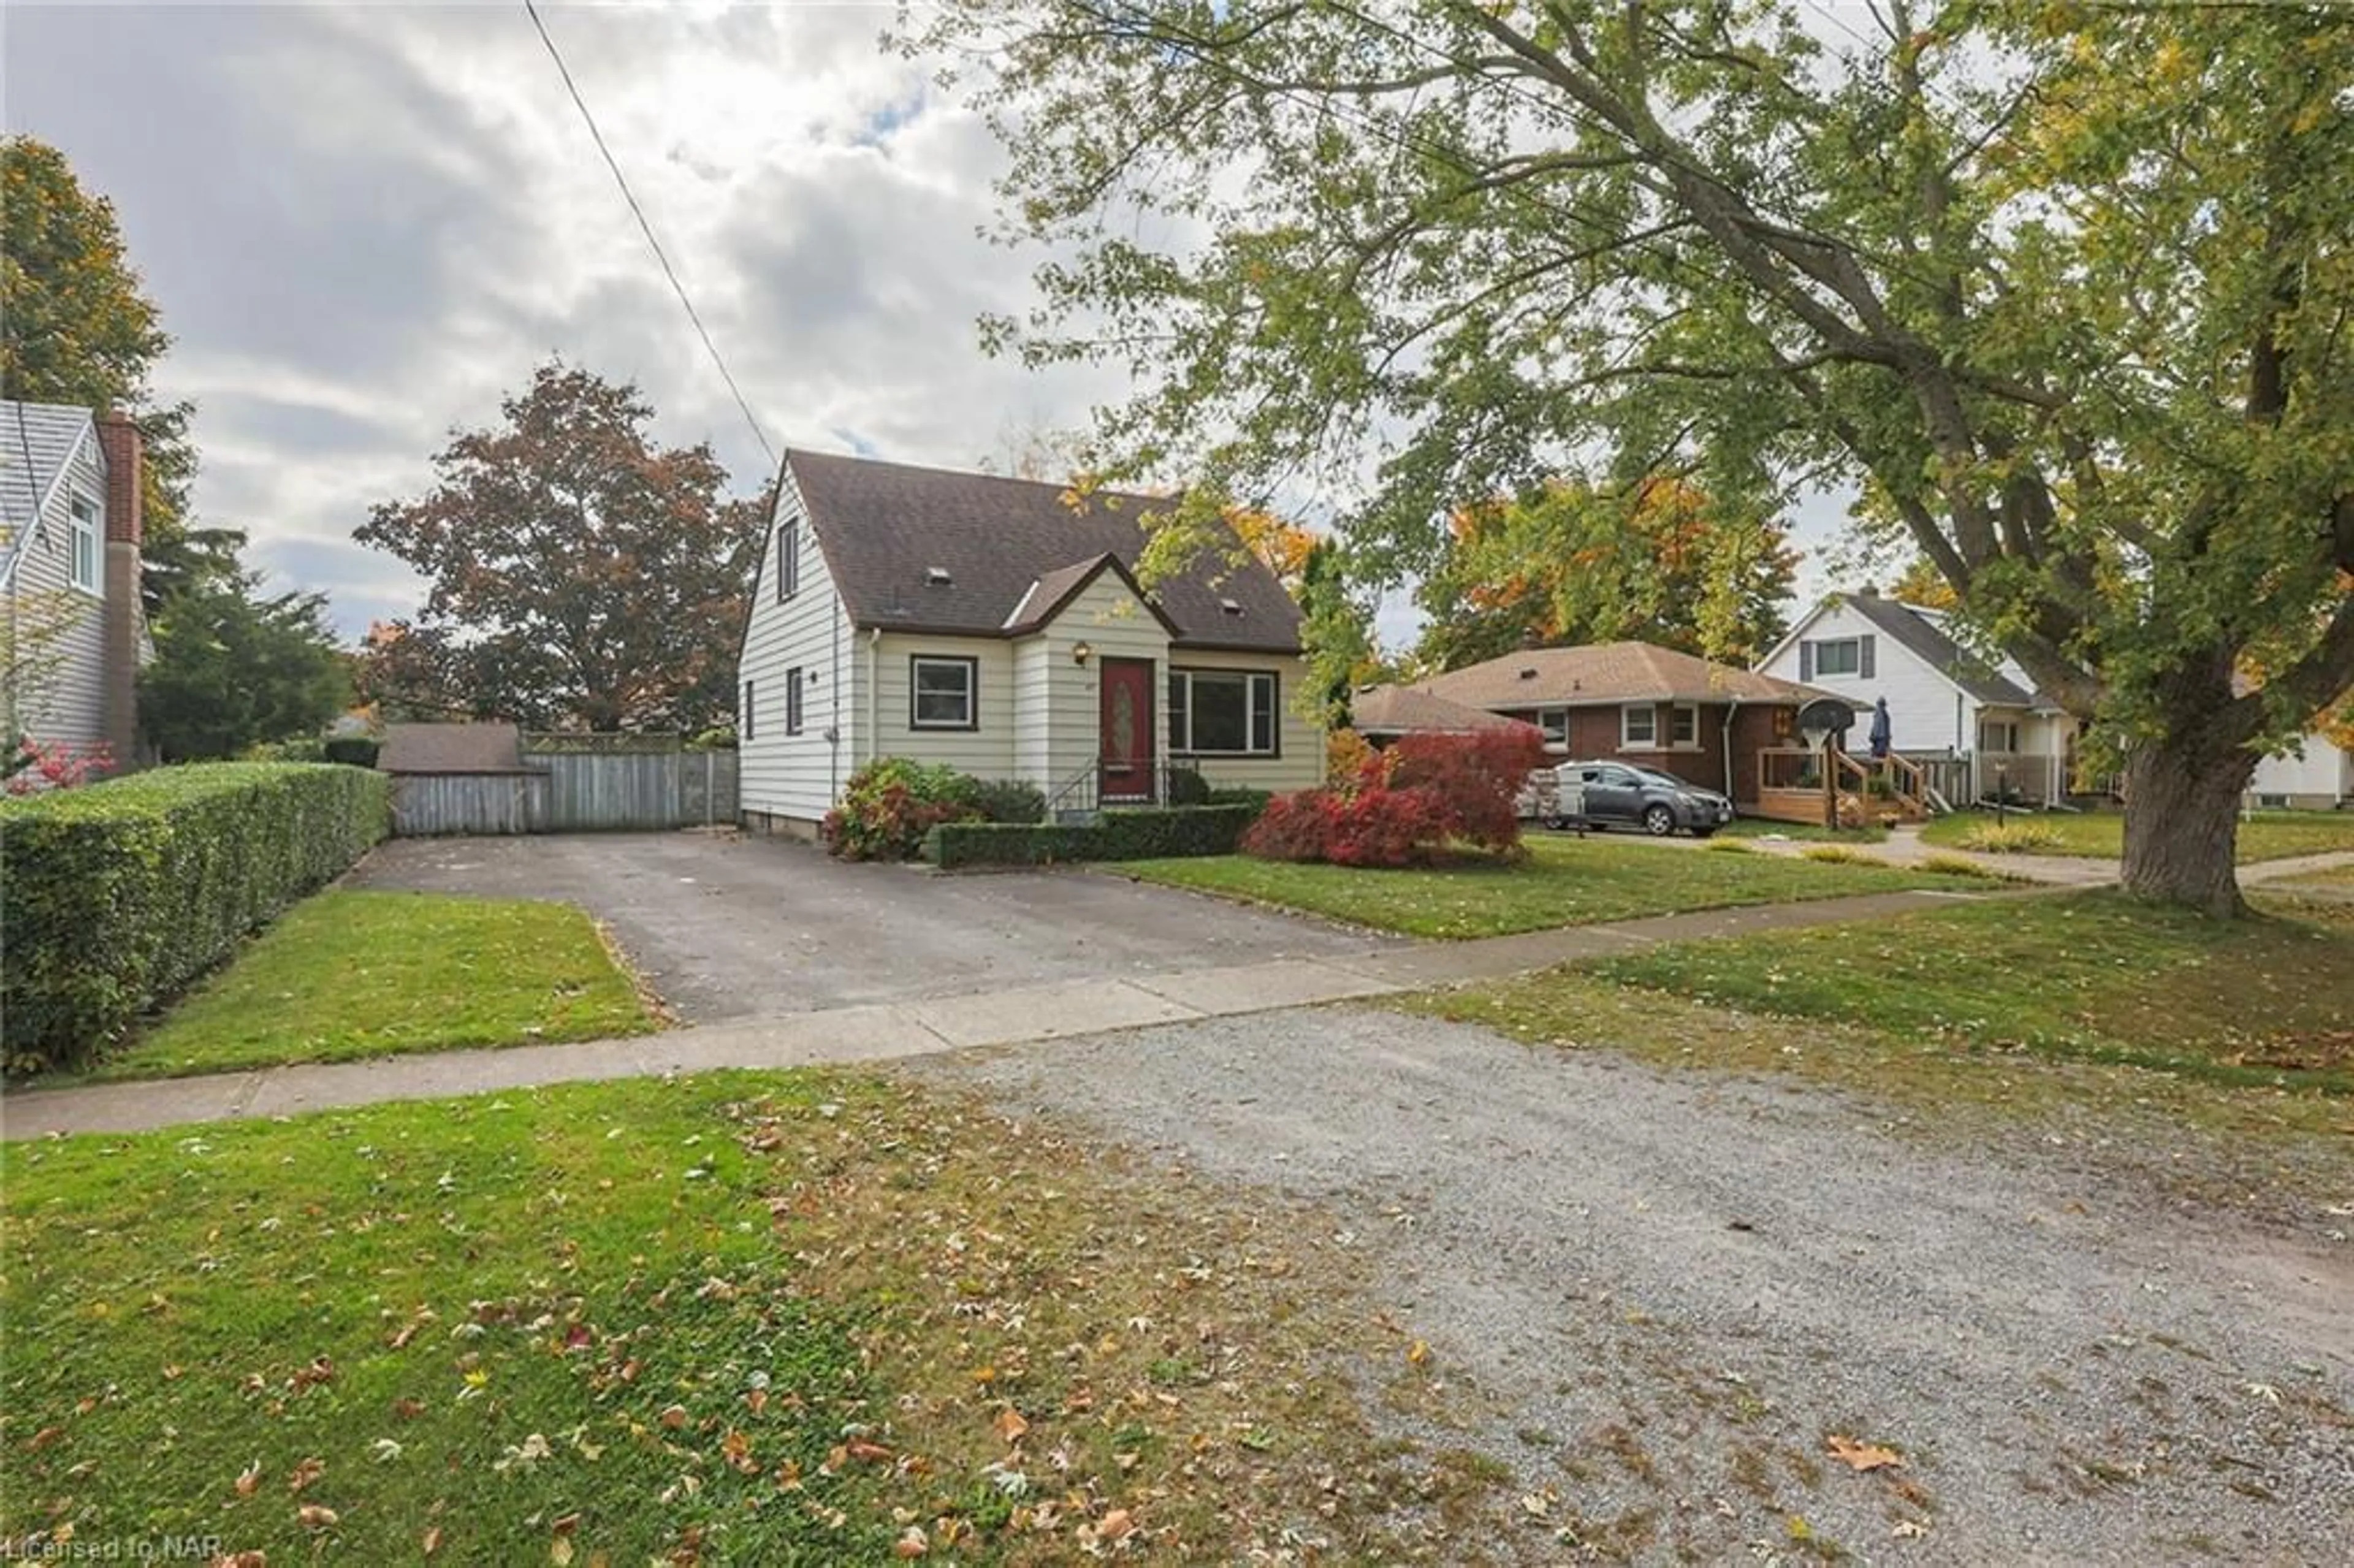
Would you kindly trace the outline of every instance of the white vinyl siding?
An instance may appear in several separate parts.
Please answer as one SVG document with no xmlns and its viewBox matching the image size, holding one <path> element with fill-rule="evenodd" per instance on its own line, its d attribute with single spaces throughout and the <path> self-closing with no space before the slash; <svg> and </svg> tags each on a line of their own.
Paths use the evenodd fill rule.
<svg viewBox="0 0 2354 1568">
<path fill-rule="evenodd" d="M 1152 663 L 1156 757 L 1166 755 L 1165 673 L 1170 657 L 1166 630 L 1114 574 L 1106 571 L 1077 593 L 1049 624 L 1018 643 L 1015 657 L 1017 674 L 1016 752 L 1023 777 L 1052 791 L 1097 762 L 1101 750 L 1100 674 L 1106 658 L 1144 661 Z M 1076 647 L 1084 642 L 1090 651 L 1084 667 L 1075 661 Z"/>
<path fill-rule="evenodd" d="M 780 489 L 775 519 L 804 519 L 793 534 L 800 545 L 799 591 L 783 600 L 775 590 L 777 526 L 771 526 L 760 573 L 770 591 L 754 592 L 739 679 L 773 698 L 785 692 L 788 670 L 803 671 L 802 726 L 799 734 L 789 734 L 780 707 L 772 705 L 763 722 L 739 731 L 740 801 L 746 812 L 810 822 L 820 820 L 835 801 L 840 787 L 861 758 L 852 715 L 862 711 L 859 683 L 867 641 L 850 626 L 789 471 Z"/>
<path fill-rule="evenodd" d="M 870 648 L 864 633 L 859 636 L 860 657 L 876 682 L 873 702 L 863 703 L 858 717 L 861 761 L 879 757 L 899 757 L 950 766 L 981 779 L 993 780 L 1014 777 L 1015 695 L 1013 644 L 995 639 L 885 632 Z M 910 724 L 913 660 L 917 657 L 971 660 L 974 673 L 973 695 L 979 724 L 975 728 L 916 727 Z"/>
<path fill-rule="evenodd" d="M 1861 749 L 1869 732 L 1870 710 L 1874 698 L 1885 698 L 1891 711 L 1893 747 L 1900 753 L 1967 755 L 1976 746 L 1980 705 L 1935 667 L 1893 637 L 1881 635 L 1863 614 L 1843 602 L 1819 608 L 1760 667 L 1763 673 L 1815 686 L 1850 699 L 1859 706 L 1855 727 L 1850 732 L 1850 744 Z M 1815 665 L 1808 650 L 1836 641 L 1860 642 L 1866 635 L 1875 638 L 1871 676 L 1829 674 Z"/>
<path fill-rule="evenodd" d="M 2272 798 L 2292 807 L 2327 808 L 2354 797 L 2354 752 L 2345 751 L 2319 735 L 2305 736 L 2288 755 L 2260 759 L 2249 789 L 2260 799 Z"/>
<path fill-rule="evenodd" d="M 73 499 L 105 495 L 105 464 L 99 442 L 93 438 L 79 443 L 34 536 L 24 540 L 15 574 L 3 591 L 12 602 L 0 607 L 12 615 L 29 643 L 29 628 L 45 628 L 46 655 L 40 677 L 24 692 L 19 712 L 10 716 L 9 738 L 21 732 L 41 741 L 86 748 L 105 742 L 105 619 L 102 604 L 90 589 L 75 587 Z M 103 584 L 102 524 L 100 529 L 98 577 Z"/>
</svg>

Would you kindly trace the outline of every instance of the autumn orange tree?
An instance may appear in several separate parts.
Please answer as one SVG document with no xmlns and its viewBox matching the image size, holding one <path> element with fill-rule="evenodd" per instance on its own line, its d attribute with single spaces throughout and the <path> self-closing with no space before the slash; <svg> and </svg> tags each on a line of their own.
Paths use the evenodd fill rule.
<svg viewBox="0 0 2354 1568">
<path fill-rule="evenodd" d="M 1693 483 L 1656 476 L 1610 490 L 1564 479 L 1549 480 L 1521 495 L 1454 509 L 1444 555 L 1417 594 L 1428 620 L 1416 652 L 1425 665 L 1444 670 L 1501 655 L 1516 647 L 1638 640 L 1745 665 L 1763 654 L 1785 630 L 1783 609 L 1797 559 L 1777 524 L 1735 508 L 1716 506 Z"/>
<path fill-rule="evenodd" d="M 647 436 L 653 411 L 635 389 L 557 362 L 537 369 L 528 389 L 504 401 L 502 428 L 461 432 L 433 461 L 438 483 L 419 498 L 379 503 L 355 537 L 399 556 L 430 583 L 420 615 L 377 629 L 360 679 L 377 703 L 599 730 L 704 730 L 732 715 L 735 654 L 768 509 L 765 498 L 725 499 L 726 474 L 707 445 L 659 449 Z"/>
</svg>

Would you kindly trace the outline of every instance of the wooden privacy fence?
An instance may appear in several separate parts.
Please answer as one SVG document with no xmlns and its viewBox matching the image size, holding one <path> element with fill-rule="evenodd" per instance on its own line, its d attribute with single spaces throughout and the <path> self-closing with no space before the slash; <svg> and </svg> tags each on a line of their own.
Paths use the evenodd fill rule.
<svg viewBox="0 0 2354 1568">
<path fill-rule="evenodd" d="M 398 774 L 394 779 L 395 833 L 403 836 L 666 830 L 736 821 L 737 810 L 737 755 L 732 750 L 687 750 L 675 737 L 538 735 L 525 736 L 520 768 L 510 770 Z"/>
</svg>

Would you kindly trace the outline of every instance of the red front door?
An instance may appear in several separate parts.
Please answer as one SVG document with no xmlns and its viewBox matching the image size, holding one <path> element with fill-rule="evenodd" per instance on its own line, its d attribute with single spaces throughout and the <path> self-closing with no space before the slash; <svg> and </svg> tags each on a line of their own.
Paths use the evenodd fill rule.
<svg viewBox="0 0 2354 1568">
<path fill-rule="evenodd" d="M 1101 798 L 1105 803 L 1150 802 L 1155 799 L 1156 717 L 1154 684 L 1156 668 L 1152 661 L 1107 658 L 1099 662 L 1099 756 L 1102 765 Z"/>
</svg>

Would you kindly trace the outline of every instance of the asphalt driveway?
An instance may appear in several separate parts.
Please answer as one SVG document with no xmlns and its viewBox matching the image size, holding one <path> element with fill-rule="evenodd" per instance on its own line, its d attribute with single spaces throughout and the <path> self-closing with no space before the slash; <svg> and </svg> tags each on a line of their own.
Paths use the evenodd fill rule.
<svg viewBox="0 0 2354 1568">
<path fill-rule="evenodd" d="M 1398 940 L 1101 874 L 1068 872 L 944 876 L 907 866 L 840 863 L 811 846 L 783 839 L 670 832 L 387 841 L 354 874 L 353 886 L 556 900 L 578 905 L 606 923 L 644 977 L 684 1020 L 703 1022 L 1292 958 L 1371 952 Z"/>
</svg>

